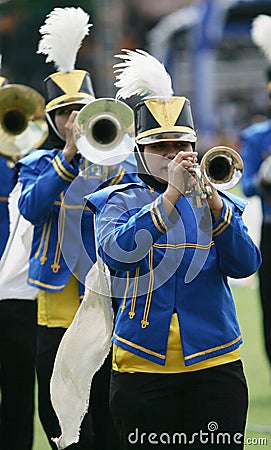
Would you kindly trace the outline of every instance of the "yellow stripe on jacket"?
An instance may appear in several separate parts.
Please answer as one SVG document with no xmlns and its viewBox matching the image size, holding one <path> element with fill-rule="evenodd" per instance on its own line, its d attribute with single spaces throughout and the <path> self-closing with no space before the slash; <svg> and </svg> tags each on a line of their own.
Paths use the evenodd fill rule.
<svg viewBox="0 0 271 450">
<path fill-rule="evenodd" d="M 226 354 L 217 356 L 189 366 L 185 366 L 180 336 L 180 329 L 177 314 L 173 314 L 170 326 L 167 351 L 165 367 L 145 359 L 123 349 L 115 344 L 113 344 L 113 354 L 112 367 L 114 371 L 134 373 L 138 372 L 153 373 L 176 373 L 196 371 L 216 366 L 234 361 L 240 359 L 240 353 L 239 349 L 233 351 Z"/>
</svg>

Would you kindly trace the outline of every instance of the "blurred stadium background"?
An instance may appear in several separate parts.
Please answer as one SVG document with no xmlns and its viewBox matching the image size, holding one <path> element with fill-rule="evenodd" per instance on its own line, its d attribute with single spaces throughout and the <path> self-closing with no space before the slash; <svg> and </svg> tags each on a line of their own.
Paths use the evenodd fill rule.
<svg viewBox="0 0 271 450">
<path fill-rule="evenodd" d="M 172 76 L 175 95 L 184 95 L 191 98 L 196 127 L 200 138 L 200 150 L 204 152 L 211 144 L 220 142 L 232 144 L 236 149 L 240 129 L 268 114 L 268 108 L 264 72 L 267 62 L 251 41 L 250 30 L 252 18 L 261 13 L 271 14 L 271 1 L 201 0 L 93 0 L 64 1 L 40 0 L 1 0 L 0 5 L 0 50 L 2 54 L 2 74 L 13 82 L 26 84 L 42 92 L 42 81 L 46 76 L 54 71 L 54 67 L 44 61 L 44 55 L 36 55 L 37 46 L 40 36 L 38 31 L 46 16 L 54 7 L 80 6 L 90 14 L 90 20 L 93 26 L 78 55 L 77 67 L 86 69 L 91 73 L 97 97 L 114 96 L 114 78 L 112 68 L 115 54 L 122 48 L 142 48 L 149 51 L 163 62 Z"/>
</svg>

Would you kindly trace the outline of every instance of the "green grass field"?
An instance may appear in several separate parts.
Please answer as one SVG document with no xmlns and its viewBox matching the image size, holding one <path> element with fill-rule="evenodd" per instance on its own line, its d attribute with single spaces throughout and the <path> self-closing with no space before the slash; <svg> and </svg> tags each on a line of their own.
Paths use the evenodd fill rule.
<svg viewBox="0 0 271 450">
<path fill-rule="evenodd" d="M 246 375 L 249 388 L 249 408 L 246 438 L 251 440 L 245 446 L 246 449 L 251 448 L 256 449 L 271 448 L 271 371 L 264 353 L 263 347 L 261 327 L 261 312 L 259 307 L 258 290 L 255 284 L 257 280 L 256 276 L 251 278 L 251 284 L 245 285 L 233 285 L 232 288 L 236 303 L 237 311 L 244 341 L 241 350 Z M 50 449 L 40 425 L 38 417 L 36 415 L 35 428 L 35 437 L 33 450 L 48 450 Z M 267 439 L 266 444 L 259 439 Z"/>
<path fill-rule="evenodd" d="M 239 320 L 244 341 L 241 350 L 246 375 L 249 389 L 249 407 L 247 429 L 247 438 L 252 439 L 252 443 L 261 438 L 267 438 L 267 445 L 255 444 L 248 445 L 244 448 L 271 448 L 271 371 L 266 357 L 264 352 L 262 335 L 261 318 L 261 310 L 259 306 L 258 290 L 255 286 L 239 287 L 235 286 L 233 289 Z"/>
</svg>

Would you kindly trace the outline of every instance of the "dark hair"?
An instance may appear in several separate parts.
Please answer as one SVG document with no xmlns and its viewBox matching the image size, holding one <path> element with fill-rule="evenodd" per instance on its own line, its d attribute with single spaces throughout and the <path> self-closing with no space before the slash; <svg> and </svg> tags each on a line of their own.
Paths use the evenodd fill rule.
<svg viewBox="0 0 271 450">
<path fill-rule="evenodd" d="M 65 146 L 65 141 L 63 140 L 56 134 L 49 121 L 47 120 L 49 132 L 47 139 L 45 141 L 41 146 L 41 148 L 50 150 L 57 149 L 61 149 Z M 54 110 L 48 113 L 53 123 L 55 124 L 55 110 Z"/>
</svg>

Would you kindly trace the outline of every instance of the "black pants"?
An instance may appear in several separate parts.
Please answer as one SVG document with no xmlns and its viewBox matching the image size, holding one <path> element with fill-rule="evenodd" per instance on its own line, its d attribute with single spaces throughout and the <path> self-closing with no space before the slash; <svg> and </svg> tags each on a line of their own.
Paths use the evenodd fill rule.
<svg viewBox="0 0 271 450">
<path fill-rule="evenodd" d="M 259 283 L 260 297 L 262 309 L 262 316 L 263 330 L 264 342 L 266 353 L 271 366 L 271 278 L 270 274 L 271 262 L 271 225 L 266 225 L 266 224 L 262 226 L 261 235 L 261 242 L 260 247 L 262 254 L 262 264 L 259 270 Z"/>
<path fill-rule="evenodd" d="M 37 310 L 36 301 L 31 300 L 12 299 L 10 300 L 0 300 L 0 373 L 1 399 L 0 438 L 0 450 L 32 450 L 33 434 L 34 398 L 35 376 L 36 338 L 36 324 Z"/>
<path fill-rule="evenodd" d="M 243 372 L 241 360 L 212 368 L 189 373 L 172 374 L 124 373 L 112 372 L 110 392 L 110 403 L 112 414 L 121 442 L 120 450 L 133 449 L 173 449 L 177 448 L 222 449 L 243 449 L 243 440 L 246 420 L 248 401 L 246 381 Z"/>
<path fill-rule="evenodd" d="M 109 392 L 111 361 L 111 356 L 109 356 L 102 367 L 94 376 L 91 389 L 90 410 L 85 416 L 82 424 L 79 443 L 66 447 L 70 449 L 95 450 L 114 450 L 118 448 L 115 444 L 117 436 L 114 430 L 113 423 L 109 409 Z M 56 445 L 51 440 L 52 437 L 59 437 L 61 433 L 57 417 L 51 403 L 50 396 L 50 382 L 56 353 L 61 340 L 66 330 L 62 328 L 50 328 L 38 326 L 38 349 L 37 364 L 38 386 L 38 401 L 39 417 L 52 449 L 56 449 Z"/>
</svg>

